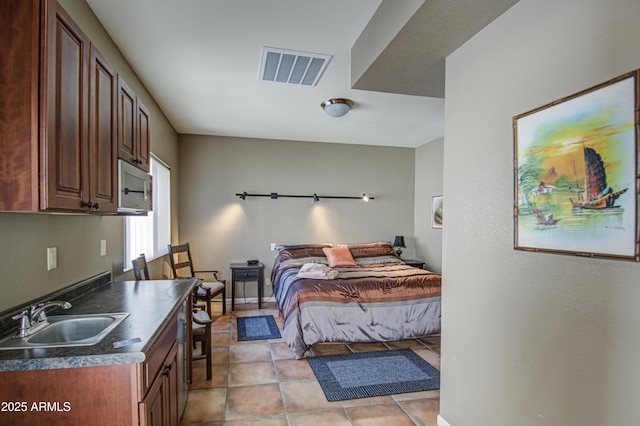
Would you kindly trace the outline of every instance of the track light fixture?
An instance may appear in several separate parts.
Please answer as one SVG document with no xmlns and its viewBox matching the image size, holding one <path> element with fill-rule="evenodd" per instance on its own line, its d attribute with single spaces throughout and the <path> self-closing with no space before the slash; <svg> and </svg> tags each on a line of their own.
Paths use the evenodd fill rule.
<svg viewBox="0 0 640 426">
<path fill-rule="evenodd" d="M 250 194 L 245 191 L 245 192 L 234 194 L 242 200 L 244 200 L 248 197 L 268 197 L 272 199 L 285 198 L 312 198 L 314 203 L 319 202 L 321 198 L 330 199 L 353 199 L 362 200 L 366 202 L 375 198 L 365 193 L 360 196 L 341 196 L 319 195 L 318 196 L 316 192 L 312 195 L 290 195 L 278 194 L 277 192 L 273 192 L 268 194 Z"/>
</svg>

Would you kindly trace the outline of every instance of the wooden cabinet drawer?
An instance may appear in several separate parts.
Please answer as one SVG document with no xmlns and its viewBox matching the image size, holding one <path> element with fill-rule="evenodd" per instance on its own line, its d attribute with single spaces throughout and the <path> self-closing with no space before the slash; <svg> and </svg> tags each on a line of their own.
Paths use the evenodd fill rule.
<svg viewBox="0 0 640 426">
<path fill-rule="evenodd" d="M 142 382 L 140 388 L 139 400 L 142 400 L 160 370 L 163 366 L 164 362 L 177 339 L 177 331 L 178 325 L 177 316 L 175 316 L 166 328 L 151 351 L 149 357 L 141 364 L 142 368 L 141 375 Z"/>
<path fill-rule="evenodd" d="M 258 276 L 259 272 L 257 271 L 236 271 L 234 273 L 235 275 L 235 279 L 240 281 L 245 280 L 258 280 Z"/>
</svg>

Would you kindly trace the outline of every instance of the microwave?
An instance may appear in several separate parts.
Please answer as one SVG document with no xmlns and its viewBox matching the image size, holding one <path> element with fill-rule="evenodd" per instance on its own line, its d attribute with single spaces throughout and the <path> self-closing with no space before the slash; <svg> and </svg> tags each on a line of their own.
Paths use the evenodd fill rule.
<svg viewBox="0 0 640 426">
<path fill-rule="evenodd" d="M 143 214 L 148 211 L 151 211 L 153 206 L 152 199 L 152 176 L 144 171 L 122 160 L 118 160 L 118 189 L 119 193 L 118 200 L 118 213 L 131 214 Z"/>
</svg>

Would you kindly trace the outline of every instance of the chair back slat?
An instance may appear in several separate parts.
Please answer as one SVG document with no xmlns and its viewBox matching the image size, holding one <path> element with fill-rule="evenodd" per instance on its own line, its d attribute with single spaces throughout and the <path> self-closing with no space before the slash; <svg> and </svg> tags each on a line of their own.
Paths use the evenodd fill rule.
<svg viewBox="0 0 640 426">
<path fill-rule="evenodd" d="M 188 268 L 189 272 L 188 277 L 195 277 L 192 259 L 190 252 L 189 243 L 181 243 L 183 244 L 168 245 L 169 257 L 172 270 L 175 278 L 186 276 L 180 271 L 185 268 Z M 184 253 L 186 253 L 186 260 L 184 257 Z"/>
<path fill-rule="evenodd" d="M 143 252 L 140 256 L 132 260 L 133 272 L 136 280 L 149 280 L 150 278 L 149 274 L 148 267 L 144 253 Z"/>
</svg>

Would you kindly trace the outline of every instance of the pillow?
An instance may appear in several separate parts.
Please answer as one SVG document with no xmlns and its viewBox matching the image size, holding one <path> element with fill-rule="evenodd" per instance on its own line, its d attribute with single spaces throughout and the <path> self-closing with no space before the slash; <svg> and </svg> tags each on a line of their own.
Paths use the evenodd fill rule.
<svg viewBox="0 0 640 426">
<path fill-rule="evenodd" d="M 328 248 L 323 248 L 323 251 L 327 258 L 329 262 L 329 267 L 353 267 L 357 266 L 351 253 L 349 247 L 343 246 L 344 247 Z"/>
<path fill-rule="evenodd" d="M 352 244 L 347 246 L 350 250 L 352 255 L 355 259 L 363 257 L 388 256 L 396 256 L 392 246 L 389 242 L 376 242 L 378 243 L 362 244 Z M 346 246 L 344 245 L 339 245 L 339 247 Z"/>
<path fill-rule="evenodd" d="M 331 244 L 311 244 L 307 245 L 300 245 L 278 246 L 277 249 L 279 252 L 278 256 L 280 261 L 295 259 L 305 258 L 310 257 L 324 257 L 325 255 L 322 249 L 324 248 L 331 247 Z"/>
</svg>

